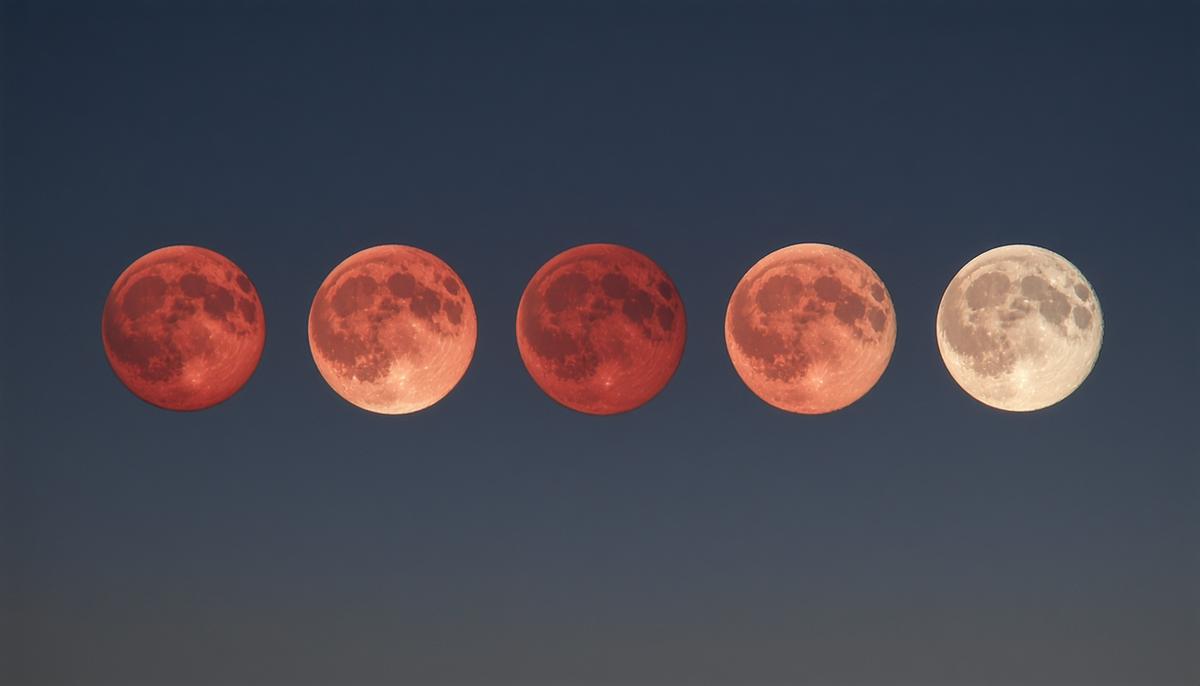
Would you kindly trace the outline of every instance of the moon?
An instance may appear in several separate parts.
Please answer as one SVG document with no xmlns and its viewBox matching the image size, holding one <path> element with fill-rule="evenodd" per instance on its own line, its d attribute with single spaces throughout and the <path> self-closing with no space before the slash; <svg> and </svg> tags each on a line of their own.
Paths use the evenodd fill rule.
<svg viewBox="0 0 1200 686">
<path fill-rule="evenodd" d="M 891 297 L 879 276 L 863 261 L 851 253 L 830 245 L 808 243 L 785 247 L 764 257 L 743 276 L 729 301 L 725 322 L 725 336 L 730 359 L 743 382 L 765 402 L 782 410 L 803 414 L 820 414 L 836 411 L 857 401 L 877 383 L 890 361 L 896 337 L 896 322 Z"/>
<path fill-rule="evenodd" d="M 460 277 L 443 261 L 425 250 L 401 245 L 382 245 L 362 250 L 340 263 L 324 280 L 313 300 L 309 316 L 309 342 L 315 364 L 330 387 L 347 401 L 367 411 L 391 415 L 413 413 L 437 403 L 459 383 L 473 358 L 477 333 L 477 320 L 472 298 Z"/>
<path fill-rule="evenodd" d="M 969 261 L 950 282 L 939 305 L 936 330 L 940 353 L 950 374 L 967 393 L 988 406 L 1010 411 L 1033 411 L 1055 404 L 1070 395 L 1090 373 L 1098 357 L 1103 335 L 1103 322 L 1098 299 L 1089 282 L 1073 264 L 1051 250 L 1029 245 L 1007 245 L 990 250 Z"/>
<path fill-rule="evenodd" d="M 138 397 L 160 408 L 182 411 L 206 409 L 229 398 L 245 384 L 257 367 L 265 342 L 264 312 L 255 287 L 243 271 L 228 258 L 202 247 L 179 245 L 154 250 L 135 261 L 120 275 L 109 292 L 102 315 L 102 340 L 109 363 L 120 381 Z"/>
<path fill-rule="evenodd" d="M 550 260 L 532 277 L 519 303 L 516 330 L 519 352 L 532 378 L 545 393 L 564 406 L 587 414 L 606 415 L 632 410 L 649 401 L 667 385 L 682 357 L 686 336 L 686 319 L 683 304 L 674 283 L 662 268 L 640 252 L 614 244 L 586 244 L 569 249 Z"/>
</svg>

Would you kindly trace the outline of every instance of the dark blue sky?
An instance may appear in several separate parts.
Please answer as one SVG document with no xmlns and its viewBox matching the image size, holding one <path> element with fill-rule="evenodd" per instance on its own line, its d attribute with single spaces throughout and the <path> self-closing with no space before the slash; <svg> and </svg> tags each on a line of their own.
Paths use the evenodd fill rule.
<svg viewBox="0 0 1200 686">
<path fill-rule="evenodd" d="M 116 2 L 87 7 L 61 2 L 5 3 L 3 59 L 3 404 L 0 523 L 1 681 L 16 684 L 1193 684 L 1200 680 L 1196 472 L 1198 76 L 1196 5 L 1143 3 L 805 3 L 504 5 L 238 2 Z M 512 335 L 517 301 L 527 280 L 547 258 L 574 244 L 618 241 L 644 252 L 668 270 L 687 303 L 689 343 L 677 375 L 660 396 L 636 412 L 602 419 L 570 412 L 544 396 L 524 371 Z M 742 385 L 725 354 L 722 319 L 735 282 L 759 257 L 786 244 L 827 241 L 858 254 L 883 277 L 896 303 L 899 332 L 893 363 L 874 390 L 846 411 L 815 418 L 769 408 Z M 445 258 L 470 287 L 479 315 L 478 354 L 459 387 L 433 409 L 404 418 L 370 415 L 339 399 L 315 371 L 305 333 L 307 307 L 327 271 L 350 253 L 378 243 L 410 243 Z M 1105 315 L 1106 342 L 1092 376 L 1065 402 L 1034 414 L 1007 414 L 980 405 L 957 388 L 938 357 L 933 318 L 945 284 L 968 259 L 998 244 L 1042 244 L 1072 260 L 1094 284 Z M 258 372 L 235 398 L 209 411 L 181 415 L 154 409 L 127 392 L 109 371 L 100 340 L 100 312 L 112 280 L 141 253 L 176 242 L 204 245 L 231 257 L 256 281 L 267 314 L 267 346 Z"/>
</svg>

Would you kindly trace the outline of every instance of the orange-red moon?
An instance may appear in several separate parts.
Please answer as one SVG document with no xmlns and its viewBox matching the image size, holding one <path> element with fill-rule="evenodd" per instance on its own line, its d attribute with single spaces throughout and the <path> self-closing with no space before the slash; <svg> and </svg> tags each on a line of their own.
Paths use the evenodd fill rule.
<svg viewBox="0 0 1200 686">
<path fill-rule="evenodd" d="M 440 401 L 460 382 L 473 357 L 477 333 L 477 321 L 473 302 L 462 280 L 448 264 L 429 252 L 409 246 L 383 245 L 362 250 L 343 261 L 327 276 L 314 297 L 309 316 L 309 340 L 313 359 L 326 382 L 344 399 L 365 410 L 383 414 L 405 414 L 422 410 Z"/>
<path fill-rule="evenodd" d="M 611 244 L 586 244 L 561 252 L 537 271 L 526 288 L 518 306 L 516 334 L 520 354 L 532 378 L 545 393 L 564 406 L 583 413 L 608 415 L 636 409 L 658 394 L 669 381 L 681 360 L 686 338 L 686 318 L 681 298 L 668 274 L 647 256 L 629 248 Z"/>
<path fill-rule="evenodd" d="M 119 276 L 109 293 L 102 316 L 102 337 L 108 361 L 121 382 L 138 397 L 161 408 L 184 411 L 205 409 L 228 399 L 244 385 L 257 367 L 265 342 L 264 312 L 257 291 L 245 273 L 229 259 L 213 251 L 193 246 L 170 246 L 150 252 L 134 262 Z"/>
<path fill-rule="evenodd" d="M 736 287 L 728 305 L 725 327 L 727 348 L 736 371 L 748 387 L 764 401 L 783 410 L 805 414 L 820 414 L 839 410 L 858 400 L 876 384 L 890 361 L 896 337 L 896 323 L 892 300 L 880 277 L 863 260 L 840 248 L 822 244 L 798 244 L 770 253 L 751 268 Z"/>
</svg>

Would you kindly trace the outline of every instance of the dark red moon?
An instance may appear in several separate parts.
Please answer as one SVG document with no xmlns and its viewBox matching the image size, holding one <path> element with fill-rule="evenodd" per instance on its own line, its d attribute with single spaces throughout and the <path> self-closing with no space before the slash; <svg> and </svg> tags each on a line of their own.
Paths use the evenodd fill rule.
<svg viewBox="0 0 1200 686">
<path fill-rule="evenodd" d="M 206 409 L 229 398 L 245 384 L 258 365 L 265 341 L 264 313 L 257 291 L 245 273 L 229 259 L 211 250 L 193 246 L 170 246 L 150 252 L 133 263 L 117 279 L 108 296 L 102 318 L 102 338 L 110 365 L 122 383 L 141 399 L 162 408 L 183 411 Z"/>
<path fill-rule="evenodd" d="M 605 415 L 633 410 L 650 400 L 666 386 L 681 360 L 686 338 L 686 319 L 683 304 L 674 284 L 664 270 L 646 256 L 630 248 L 611 244 L 586 244 L 561 252 L 536 272 L 525 290 L 518 307 L 516 333 L 520 354 L 534 381 L 554 400 L 571 409 L 590 414 Z"/>
<path fill-rule="evenodd" d="M 358 407 L 381 414 L 404 414 L 419 411 L 440 401 L 460 382 L 473 358 L 477 332 L 476 312 L 469 292 L 456 272 L 436 255 L 411 246 L 383 245 L 366 249 L 347 258 L 329 274 L 314 297 L 309 317 L 309 339 L 313 359 L 323 377 L 340 396 Z"/>
<path fill-rule="evenodd" d="M 769 254 L 751 268 L 736 287 L 727 309 L 725 331 L 728 351 L 736 371 L 748 387 L 764 401 L 783 410 L 805 414 L 827 413 L 846 407 L 867 393 L 881 377 L 891 358 L 896 336 L 896 321 L 891 297 L 879 276 L 857 256 L 834 246 L 808 243 L 789 246 Z"/>
</svg>

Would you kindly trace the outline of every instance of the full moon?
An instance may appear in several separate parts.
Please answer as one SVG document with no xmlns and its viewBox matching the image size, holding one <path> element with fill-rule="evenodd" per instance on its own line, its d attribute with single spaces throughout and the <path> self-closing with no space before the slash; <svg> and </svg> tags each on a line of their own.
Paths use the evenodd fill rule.
<svg viewBox="0 0 1200 686">
<path fill-rule="evenodd" d="M 119 276 L 108 294 L 102 317 L 102 338 L 108 361 L 121 382 L 141 399 L 164 409 L 185 411 L 205 409 L 228 399 L 244 385 L 257 367 L 265 342 L 264 313 L 256 289 L 243 271 L 229 259 L 213 251 L 193 246 L 170 246 L 153 251 L 136 260 Z"/>
<path fill-rule="evenodd" d="M 682 356 L 686 337 L 686 322 L 683 304 L 675 286 L 664 270 L 642 253 L 614 244 L 588 244 L 569 249 L 550 260 L 534 275 L 525 290 L 518 307 L 516 332 L 519 352 L 532 378 L 550 397 L 566 407 L 588 414 L 607 415 L 636 409 L 659 393 L 675 372 Z"/>
<path fill-rule="evenodd" d="M 382 414 L 407 414 L 427 408 L 445 397 L 459 382 L 473 358 L 477 333 L 477 321 L 473 302 L 462 280 L 444 261 L 426 251 L 402 245 L 382 245 L 363 250 L 342 261 L 325 279 L 314 298 L 309 315 L 309 340 L 313 358 L 324 379 L 342 398 L 363 409 Z"/>
<path fill-rule="evenodd" d="M 819 415 L 844 408 L 859 399 L 875 385 L 889 364 L 896 337 L 896 322 L 891 298 L 880 277 L 858 257 L 837 247 L 820 244 L 799 244 L 783 248 L 764 257 L 747 272 L 733 292 L 726 311 L 725 334 L 730 359 L 745 384 L 764 401 L 788 412 Z"/>
<path fill-rule="evenodd" d="M 1027 245 L 1010 245 L 992 249 L 973 259 L 952 279 L 943 296 L 937 315 L 937 338 L 940 352 L 950 374 L 969 395 L 990 406 L 1009 411 L 1033 411 L 1055 404 L 1071 394 L 1089 374 L 1098 357 L 1102 340 L 1103 325 L 1099 302 L 1090 284 L 1075 266 L 1051 250 Z"/>
</svg>

